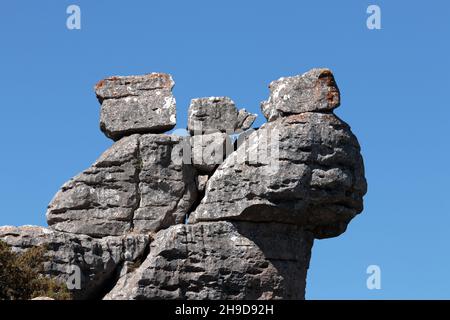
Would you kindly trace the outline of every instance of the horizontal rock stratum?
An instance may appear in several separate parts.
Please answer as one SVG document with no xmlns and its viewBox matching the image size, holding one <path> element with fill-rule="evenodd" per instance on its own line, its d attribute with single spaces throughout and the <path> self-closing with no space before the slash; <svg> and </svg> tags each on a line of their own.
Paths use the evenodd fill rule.
<svg viewBox="0 0 450 320">
<path fill-rule="evenodd" d="M 159 73 L 151 73 L 151 74 L 140 76 L 118 76 L 107 78 L 97 83 L 95 87 L 95 91 L 98 99 L 101 104 L 100 129 L 110 138 L 117 140 L 124 136 L 135 133 L 161 133 L 170 130 L 176 126 L 176 102 L 171 91 L 174 85 L 174 81 L 170 75 Z"/>
<path fill-rule="evenodd" d="M 307 273 L 314 239 L 336 237 L 343 233 L 352 219 L 363 210 L 363 197 L 367 190 L 363 162 L 358 141 L 347 124 L 332 113 L 340 104 L 340 92 L 331 70 L 319 68 L 297 76 L 281 78 L 270 83 L 270 97 L 261 104 L 261 112 L 268 121 L 258 129 L 251 128 L 256 116 L 243 109 L 238 110 L 232 98 L 221 96 L 193 98 L 188 109 L 187 129 L 191 136 L 183 137 L 164 132 L 174 129 L 176 119 L 175 100 L 171 91 L 174 85 L 171 75 L 156 73 L 139 76 L 111 77 L 99 82 L 94 89 L 101 106 L 100 129 L 116 142 L 90 167 L 64 184 L 51 201 L 47 211 L 48 227 L 0 227 L 0 240 L 7 242 L 17 252 L 34 246 L 47 245 L 50 262 L 45 265 L 43 274 L 64 282 L 70 279 L 74 268 L 80 270 L 81 288 L 71 288 L 75 299 L 304 299 Z"/>
<path fill-rule="evenodd" d="M 197 192 L 195 178 L 195 168 L 190 164 L 182 163 L 178 164 L 172 161 L 172 151 L 186 138 L 163 134 L 146 134 L 142 135 L 134 134 L 118 141 L 108 150 L 89 168 L 66 183 L 55 196 L 48 207 L 47 216 L 48 224 L 55 230 L 99 237 L 111 235 L 118 236 L 134 230 L 142 233 L 158 231 L 171 225 L 184 222 L 185 216 L 197 198 Z"/>
</svg>

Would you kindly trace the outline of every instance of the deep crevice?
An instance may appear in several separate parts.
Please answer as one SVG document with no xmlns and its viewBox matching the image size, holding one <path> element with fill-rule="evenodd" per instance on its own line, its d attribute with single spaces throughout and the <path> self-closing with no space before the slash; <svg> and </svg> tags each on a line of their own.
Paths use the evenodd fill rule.
<svg viewBox="0 0 450 320">
<path fill-rule="evenodd" d="M 140 175 L 142 170 L 143 164 L 140 149 L 140 137 L 138 137 L 137 140 L 137 144 L 135 157 L 137 163 L 135 168 L 134 179 L 135 187 L 136 203 L 134 207 L 133 206 L 132 211 L 130 219 L 130 230 L 133 231 L 134 227 L 134 219 L 136 211 L 140 208 L 141 204 L 141 200 L 140 179 Z"/>
<path fill-rule="evenodd" d="M 197 196 L 195 200 L 187 211 L 185 215 L 184 222 L 184 224 L 188 224 L 189 218 L 189 217 L 197 208 L 199 206 L 205 195 L 206 189 L 206 185 L 204 190 L 198 190 L 197 185 L 198 187 L 198 179 L 199 175 L 198 172 L 194 172 L 196 186 L 197 192 Z M 208 180 L 210 179 L 212 175 L 208 175 Z"/>
<path fill-rule="evenodd" d="M 127 273 L 135 272 L 140 266 L 147 258 L 150 253 L 150 247 L 154 237 L 149 236 L 149 242 L 145 247 L 142 252 L 135 260 L 131 261 L 127 261 L 124 259 L 119 263 L 118 263 L 109 277 L 105 279 L 103 284 L 95 295 L 92 299 L 97 300 L 103 300 L 106 295 L 112 291 L 117 284 L 121 277 L 121 273 L 127 262 L 131 262 L 133 265 L 133 270 Z M 124 253 L 125 246 L 123 246 L 122 251 L 122 255 L 125 256 L 125 251 Z"/>
</svg>

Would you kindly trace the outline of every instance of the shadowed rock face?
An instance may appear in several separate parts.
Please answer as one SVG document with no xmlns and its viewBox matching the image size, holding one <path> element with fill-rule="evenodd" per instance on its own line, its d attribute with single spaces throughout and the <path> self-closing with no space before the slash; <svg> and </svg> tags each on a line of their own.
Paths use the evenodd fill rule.
<svg viewBox="0 0 450 320">
<path fill-rule="evenodd" d="M 105 298 L 110 299 L 278 299 L 304 299 L 305 281 L 313 238 L 312 234 L 303 231 L 296 226 L 283 224 L 257 224 L 245 222 L 233 223 L 222 221 L 211 223 L 201 223 L 193 225 L 178 225 L 160 232 L 151 246 L 150 253 L 145 262 L 134 272 L 126 275 L 119 280 L 116 286 Z"/>
<path fill-rule="evenodd" d="M 17 251 L 45 243 L 49 249 L 50 263 L 46 265 L 44 274 L 66 281 L 71 273 L 71 265 L 79 266 L 82 273 L 82 289 L 74 292 L 76 298 L 135 299 L 304 299 L 306 276 L 314 239 L 334 237 L 345 231 L 349 221 L 363 210 L 363 198 L 367 189 L 359 143 L 347 124 L 334 115 L 333 110 L 340 104 L 340 92 L 329 69 L 314 69 L 302 75 L 277 80 L 270 84 L 270 97 L 260 106 L 268 122 L 256 131 L 248 131 L 241 135 L 235 152 L 228 152 L 232 140 L 229 134 L 249 129 L 256 116 L 237 109 L 231 99 L 223 97 L 193 99 L 189 111 L 188 127 L 191 137 L 180 137 L 160 133 L 174 126 L 175 102 L 171 93 L 174 80 L 167 74 L 107 78 L 96 85 L 96 94 L 102 104 L 101 127 L 108 137 L 118 140 L 92 166 L 63 185 L 48 207 L 47 218 L 50 229 L 39 227 L 0 227 L 0 239 L 10 244 Z"/>
</svg>

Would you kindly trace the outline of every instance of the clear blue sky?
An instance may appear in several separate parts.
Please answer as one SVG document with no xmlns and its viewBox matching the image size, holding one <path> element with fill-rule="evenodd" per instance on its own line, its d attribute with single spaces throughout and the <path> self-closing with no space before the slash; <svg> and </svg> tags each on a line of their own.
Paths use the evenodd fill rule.
<svg viewBox="0 0 450 320">
<path fill-rule="evenodd" d="M 0 83 L 2 154 L 0 158 L 0 225 L 45 224 L 46 206 L 61 185 L 71 177 L 88 167 L 111 143 L 99 130 L 99 107 L 92 86 L 105 76 L 164 72 L 171 73 L 175 80 L 179 127 L 185 127 L 187 107 L 191 98 L 223 94 L 232 97 L 238 105 L 260 114 L 257 126 L 264 122 L 258 104 L 268 96 L 267 85 L 276 78 L 302 73 L 313 67 L 328 67 L 333 70 L 342 93 L 342 106 L 335 112 L 351 125 L 361 144 L 369 187 L 364 212 L 351 223 L 347 232 L 339 238 L 316 241 L 308 278 L 307 299 L 348 298 L 450 298 L 450 187 L 449 143 L 450 113 L 449 103 L 450 75 L 449 61 L 450 1 L 297 1 L 236 1 L 187 0 L 177 1 L 113 1 L 109 0 L 35 1 L 4 1 L 0 6 Z M 372 264 L 380 265 L 382 272 L 382 290 L 369 291 L 366 287 L 366 267 Z M 82 30 L 69 31 L 66 27 L 66 7 L 74 3 L 81 7 Z M 382 14 L 382 30 L 368 30 L 366 26 L 368 4 L 379 4 Z"/>
</svg>

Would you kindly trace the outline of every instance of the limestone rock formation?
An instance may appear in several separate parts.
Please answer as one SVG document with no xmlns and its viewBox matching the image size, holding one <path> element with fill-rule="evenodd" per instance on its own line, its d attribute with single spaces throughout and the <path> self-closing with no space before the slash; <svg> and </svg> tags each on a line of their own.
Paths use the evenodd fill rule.
<svg viewBox="0 0 450 320">
<path fill-rule="evenodd" d="M 135 272 L 127 274 L 119 280 L 116 286 L 105 298 L 110 299 L 270 299 L 302 299 L 304 295 L 305 281 L 313 238 L 311 234 L 294 225 L 282 224 L 258 224 L 247 222 L 232 222 L 221 221 L 188 225 L 176 225 L 160 232 L 152 243 L 149 255 L 145 261 Z"/>
<path fill-rule="evenodd" d="M 79 235 L 55 231 L 42 227 L 29 226 L 19 227 L 0 227 L 0 240 L 4 241 L 12 247 L 13 251 L 20 252 L 34 246 L 47 245 L 49 262 L 44 263 L 44 271 L 46 275 L 54 277 L 65 284 L 71 275 L 75 273 L 77 267 L 81 271 L 80 288 L 72 291 L 76 299 L 90 299 L 101 298 L 107 291 L 110 285 L 115 282 L 122 267 L 125 262 L 140 261 L 150 241 L 149 236 L 141 234 L 130 234 L 118 237 L 106 237 L 97 239 L 84 235 Z"/>
<path fill-rule="evenodd" d="M 47 220 L 50 227 L 55 230 L 99 237 L 111 235 L 118 236 L 133 230 L 137 232 L 153 232 L 169 226 L 175 223 L 182 223 L 186 215 L 196 199 L 196 184 L 193 166 L 185 163 L 178 164 L 172 160 L 172 151 L 175 146 L 183 142 L 183 138 L 174 136 L 153 134 L 139 135 L 135 134 L 118 141 L 108 150 L 89 168 L 63 185 L 50 204 L 47 213 Z"/>
<path fill-rule="evenodd" d="M 233 148 L 230 136 L 225 133 L 218 132 L 215 133 L 199 135 L 195 135 L 190 138 L 192 157 L 192 162 L 197 171 L 204 174 L 212 174 L 217 167 L 223 162 L 227 154 L 227 150 L 231 150 Z"/>
<path fill-rule="evenodd" d="M 161 133 L 172 129 L 176 124 L 176 102 L 171 92 L 174 82 L 169 74 L 152 73 L 147 75 L 139 76 L 115 77 L 109 77 L 97 83 L 95 89 L 98 100 L 102 104 L 101 108 L 100 127 L 105 134 L 112 139 L 117 140 L 124 136 L 135 133 Z"/>
<path fill-rule="evenodd" d="M 61 189 L 55 196 L 49 205 L 47 213 L 47 221 L 50 227 L 59 231 L 88 235 L 97 237 L 122 234 L 130 230 L 135 210 L 139 204 L 138 193 L 138 185 L 139 165 L 138 161 L 139 135 L 134 135 L 122 139 L 114 144 L 109 150 L 105 151 L 97 161 L 89 168 L 64 184 Z"/>
<path fill-rule="evenodd" d="M 203 199 L 191 217 L 191 222 L 224 220 L 267 221 L 298 224 L 309 230 L 313 231 L 318 238 L 336 236 L 344 232 L 349 221 L 362 210 L 362 198 L 366 191 L 363 164 L 359 145 L 349 126 L 332 114 L 309 112 L 290 116 L 266 124 L 250 135 L 240 148 L 228 157 L 210 179 Z"/>
<path fill-rule="evenodd" d="M 238 111 L 233 101 L 225 97 L 192 99 L 188 114 L 189 138 L 162 133 L 175 125 L 175 100 L 170 92 L 174 84 L 170 75 L 160 74 L 107 78 L 96 85 L 96 93 L 101 104 L 101 128 L 107 136 L 117 141 L 90 167 L 63 185 L 49 205 L 47 215 L 48 227 L 0 227 L 0 240 L 5 241 L 16 250 L 24 250 L 33 246 L 46 244 L 50 261 L 45 267 L 44 274 L 66 281 L 72 276 L 71 267 L 79 266 L 82 276 L 82 288 L 72 290 L 76 299 L 304 299 L 306 278 L 314 239 L 338 236 L 345 231 L 349 222 L 363 210 L 363 198 L 367 189 L 359 143 L 348 125 L 332 112 L 340 104 L 340 94 L 332 73 L 327 69 L 314 69 L 302 75 L 280 79 L 270 84 L 270 97 L 260 107 L 268 122 L 257 130 L 249 129 L 256 117 L 243 109 Z M 237 143 L 232 143 L 231 134 L 240 134 Z"/>
<path fill-rule="evenodd" d="M 190 133 L 198 135 L 203 133 L 220 132 L 225 132 L 230 133 L 246 130 L 251 127 L 257 115 L 248 113 L 245 109 L 237 110 L 234 102 L 229 97 L 209 97 L 203 98 L 192 99 L 188 112 L 188 129 Z"/>
<path fill-rule="evenodd" d="M 140 139 L 140 152 L 139 159 L 141 164 L 139 175 L 139 182 L 140 204 L 135 213 L 133 219 L 133 227 L 136 232 L 153 232 L 177 223 L 184 223 L 186 216 L 197 199 L 197 194 L 195 174 L 195 170 L 191 163 L 178 162 L 176 153 L 177 147 L 187 142 L 187 138 L 169 135 L 143 135 Z"/>
</svg>

